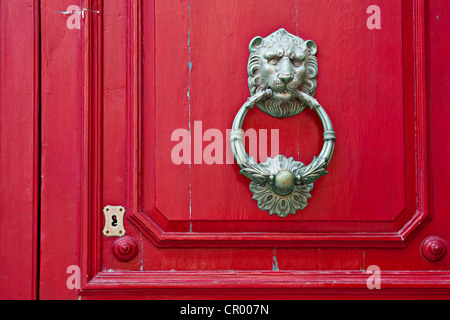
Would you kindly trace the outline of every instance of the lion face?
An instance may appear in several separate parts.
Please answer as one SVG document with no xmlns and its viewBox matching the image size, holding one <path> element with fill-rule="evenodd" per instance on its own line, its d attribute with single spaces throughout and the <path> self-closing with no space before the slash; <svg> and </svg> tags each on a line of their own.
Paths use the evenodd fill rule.
<svg viewBox="0 0 450 320">
<path fill-rule="evenodd" d="M 281 43 L 278 43 L 271 48 L 265 48 L 261 50 L 261 69 L 260 71 L 262 80 L 273 92 L 273 99 L 278 101 L 287 102 L 291 100 L 294 97 L 295 93 L 304 82 L 306 77 L 305 58 L 305 54 L 298 48 L 286 41 Z"/>
<path fill-rule="evenodd" d="M 300 90 L 312 96 L 314 95 L 317 84 L 316 79 L 318 71 L 317 66 L 317 61 L 315 57 L 316 49 L 315 44 L 311 41 L 306 42 L 299 38 L 290 34 L 282 28 L 265 39 L 257 36 L 250 44 L 250 56 L 248 69 L 249 75 L 249 85 L 252 95 L 260 91 L 271 89 L 273 93 L 272 97 L 259 104 L 261 110 L 275 117 L 282 118 L 293 116 L 303 111 L 306 105 L 299 101 L 296 93 Z"/>
</svg>

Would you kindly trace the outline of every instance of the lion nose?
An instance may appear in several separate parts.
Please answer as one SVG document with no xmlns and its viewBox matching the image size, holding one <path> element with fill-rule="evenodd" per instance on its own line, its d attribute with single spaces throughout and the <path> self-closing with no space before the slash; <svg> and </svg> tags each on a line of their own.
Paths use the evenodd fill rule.
<svg viewBox="0 0 450 320">
<path fill-rule="evenodd" d="M 293 80 L 294 76 L 292 73 L 284 73 L 279 75 L 280 80 L 281 80 L 286 84 Z"/>
</svg>

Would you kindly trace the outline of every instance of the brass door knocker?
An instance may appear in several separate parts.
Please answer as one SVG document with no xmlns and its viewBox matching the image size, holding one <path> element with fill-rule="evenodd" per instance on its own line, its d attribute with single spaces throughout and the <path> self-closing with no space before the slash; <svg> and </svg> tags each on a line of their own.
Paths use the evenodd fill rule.
<svg viewBox="0 0 450 320">
<path fill-rule="evenodd" d="M 233 154 L 241 169 L 240 173 L 251 179 L 250 189 L 254 194 L 253 199 L 257 200 L 260 209 L 285 218 L 290 214 L 296 214 L 297 210 L 302 210 L 307 206 L 314 181 L 327 174 L 326 170 L 331 160 L 334 150 L 336 137 L 331 121 L 323 108 L 314 97 L 317 84 L 318 67 L 316 58 L 317 48 L 314 42 L 310 40 L 306 41 L 289 33 L 283 28 L 265 38 L 257 37 L 252 40 L 249 47 L 250 55 L 248 64 L 249 84 L 251 96 L 238 112 L 234 121 L 230 138 Z M 308 106 L 318 114 L 323 124 L 324 130 L 324 144 L 321 152 L 307 167 L 302 163 L 281 155 L 260 164 L 250 157 L 245 150 L 242 140 L 242 128 L 244 119 L 247 113 L 255 104 L 264 112 L 274 117 L 281 118 L 291 117 L 300 113 Z"/>
</svg>

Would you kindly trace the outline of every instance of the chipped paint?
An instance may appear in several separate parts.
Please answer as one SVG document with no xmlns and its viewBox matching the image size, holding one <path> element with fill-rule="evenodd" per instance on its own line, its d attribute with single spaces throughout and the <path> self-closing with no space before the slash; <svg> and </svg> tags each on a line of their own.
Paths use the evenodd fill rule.
<svg viewBox="0 0 450 320">
<path fill-rule="evenodd" d="M 190 94 L 191 88 L 191 72 L 192 68 L 191 55 L 191 25 L 190 4 L 190 0 L 187 1 L 188 21 L 188 38 L 187 42 L 188 50 L 188 64 L 189 68 L 188 79 L 188 88 L 187 92 L 188 102 L 188 110 L 189 132 L 189 136 L 192 137 L 191 118 L 191 98 Z M 192 165 L 193 164 L 189 163 L 189 220 L 190 224 L 189 233 L 193 233 L 192 226 Z"/>
<path fill-rule="evenodd" d="M 272 267 L 272 271 L 279 271 L 278 263 L 277 259 L 276 252 L 277 249 L 275 247 L 274 252 Z"/>
<path fill-rule="evenodd" d="M 300 134 L 300 121 L 298 116 L 297 118 L 297 157 L 300 158 L 300 138 L 299 140 Z M 299 7 L 298 0 L 296 0 L 295 3 L 296 22 L 296 35 L 299 36 Z M 301 221 L 300 219 L 299 221 Z"/>
<path fill-rule="evenodd" d="M 361 271 L 366 271 L 365 268 L 365 250 L 363 250 L 363 254 L 362 259 L 363 260 L 362 263 L 363 264 L 362 267 Z"/>
<path fill-rule="evenodd" d="M 71 14 L 81 14 L 81 15 L 84 19 L 84 12 L 88 12 L 100 14 L 100 11 L 88 9 L 86 8 L 84 8 L 82 9 L 70 11 L 53 11 L 53 13 L 57 13 L 66 15 Z"/>
</svg>

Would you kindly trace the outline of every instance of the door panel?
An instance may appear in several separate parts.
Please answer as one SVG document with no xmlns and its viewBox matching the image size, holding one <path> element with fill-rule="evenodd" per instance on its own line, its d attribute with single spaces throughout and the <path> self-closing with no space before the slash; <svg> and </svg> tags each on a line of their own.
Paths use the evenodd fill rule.
<svg viewBox="0 0 450 320">
<path fill-rule="evenodd" d="M 159 150 L 156 154 L 138 156 L 143 179 L 135 192 L 142 196 L 143 208 L 131 216 L 146 234 L 162 245 L 170 240 L 170 245 L 184 246 L 189 239 L 201 246 L 236 246 L 259 246 L 263 244 L 271 246 L 324 245 L 344 241 L 346 246 L 356 246 L 384 243 L 394 246 L 402 246 L 409 230 L 427 219 L 427 198 L 416 204 L 416 193 L 424 194 L 425 190 L 417 184 L 417 173 L 423 171 L 425 150 L 405 130 L 405 125 L 423 132 L 419 139 L 426 140 L 423 124 L 413 117 L 415 113 L 425 114 L 425 105 L 405 109 L 406 101 L 415 101 L 411 90 L 403 88 L 403 78 L 413 74 L 413 65 L 402 65 L 403 55 L 412 55 L 414 48 L 406 43 L 405 51 L 394 49 L 403 47 L 402 30 L 406 29 L 405 37 L 412 36 L 411 4 L 404 4 L 406 15 L 402 16 L 402 2 L 385 2 L 390 13 L 384 33 L 351 27 L 356 21 L 353 17 L 360 16 L 363 27 L 366 16 L 356 14 L 366 7 L 360 3 L 351 10 L 343 9 L 341 4 L 305 2 L 301 7 L 304 17 L 314 16 L 313 12 L 318 9 L 327 17 L 339 11 L 338 29 L 318 28 L 314 20 L 296 18 L 301 5 L 294 1 L 281 4 L 268 2 L 269 7 L 256 3 L 194 2 L 186 8 L 187 3 L 155 2 L 155 29 L 155 41 L 155 67 L 156 101 L 143 100 L 143 108 L 156 109 L 154 118 L 142 117 L 143 138 L 137 148 Z M 323 105 L 338 105 L 331 116 L 342 138 L 338 145 L 327 184 L 319 180 L 315 188 L 324 192 L 314 192 L 307 211 L 282 219 L 259 212 L 254 201 L 248 201 L 248 180 L 236 174 L 236 164 L 210 165 L 203 163 L 201 156 L 209 143 L 202 142 L 203 132 L 214 128 L 224 133 L 229 128 L 238 109 L 249 95 L 245 85 L 248 44 L 252 37 L 261 34 L 266 35 L 282 25 L 293 31 L 311 28 L 320 51 L 320 75 L 318 95 L 324 92 Z M 280 128 L 280 153 L 309 163 L 321 151 L 320 122 L 308 110 L 300 117 L 280 120 L 266 116 L 256 109 L 247 119 L 245 129 L 270 130 Z M 191 165 L 175 165 L 172 158 L 176 144 L 171 135 L 179 129 L 191 130 Z M 355 83 L 363 71 L 371 76 L 364 78 L 363 90 L 357 90 Z M 218 81 L 234 84 L 218 90 Z M 266 24 L 243 18 L 257 16 Z M 180 19 L 172 20 L 172 9 L 179 13 Z M 224 145 L 222 149 L 224 164 L 228 148 Z M 209 241 L 210 237 L 221 237 L 220 243 Z M 341 194 L 353 194 L 344 200 Z M 239 34 L 239 30 L 246 30 L 246 36 Z M 154 72 L 144 67 L 143 73 Z M 128 127 L 141 125 L 131 122 Z"/>
<path fill-rule="evenodd" d="M 81 30 L 68 30 L 64 25 L 67 15 L 52 16 L 53 12 L 65 10 L 69 3 L 59 0 L 43 6 L 43 93 L 43 168 L 42 227 L 42 287 L 47 298 L 53 296 L 49 289 L 56 286 L 68 297 L 94 298 L 111 297 L 158 298 L 177 297 L 219 297 L 268 295 L 299 297 L 318 294 L 388 294 L 425 293 L 448 293 L 448 257 L 435 262 L 424 259 L 420 244 L 430 235 L 447 239 L 445 210 L 446 180 L 435 175 L 435 163 L 446 174 L 443 161 L 434 156 L 448 151 L 440 137 L 434 145 L 429 142 L 446 131 L 445 114 L 428 96 L 429 82 L 436 81 L 447 63 L 431 64 L 428 28 L 439 28 L 423 0 L 380 1 L 382 28 L 374 30 L 367 27 L 369 1 L 265 1 L 203 0 L 169 1 L 85 1 Z M 328 112 L 337 133 L 336 150 L 326 176 L 316 182 L 306 209 L 284 219 L 259 210 L 250 192 L 248 179 L 242 176 L 230 152 L 227 133 L 237 112 L 249 96 L 247 81 L 248 44 L 254 36 L 267 36 L 281 27 L 318 45 L 319 76 L 316 97 Z M 321 152 L 322 126 L 317 116 L 309 109 L 290 119 L 276 119 L 255 108 L 247 116 L 244 129 L 267 130 L 269 139 L 279 129 L 279 153 L 308 164 Z M 107 206 L 125 207 L 125 236 L 109 237 L 101 233 L 106 222 L 103 210 Z M 82 272 L 81 290 L 71 291 L 65 287 L 66 266 L 79 265 Z M 191 148 L 187 163 L 175 163 L 173 155 L 181 140 L 175 134 L 187 132 Z M 203 135 L 219 132 L 218 163 L 208 164 L 203 155 L 213 141 Z M 368 270 L 373 264 L 381 268 L 382 286 L 380 291 L 367 289 Z M 56 254 L 60 257 L 59 271 L 51 278 L 56 268 L 49 264 Z M 447 99 L 445 85 L 435 84 L 442 94 L 434 99 Z M 70 56 L 74 64 L 64 71 L 58 69 Z M 72 226 L 69 233 L 66 229 L 53 230 L 52 223 Z M 274 154 L 257 155 L 259 163 Z M 430 10 L 443 11 L 438 3 Z M 431 66 L 438 70 L 428 78 Z M 57 109 L 64 101 L 66 108 Z"/>
</svg>

